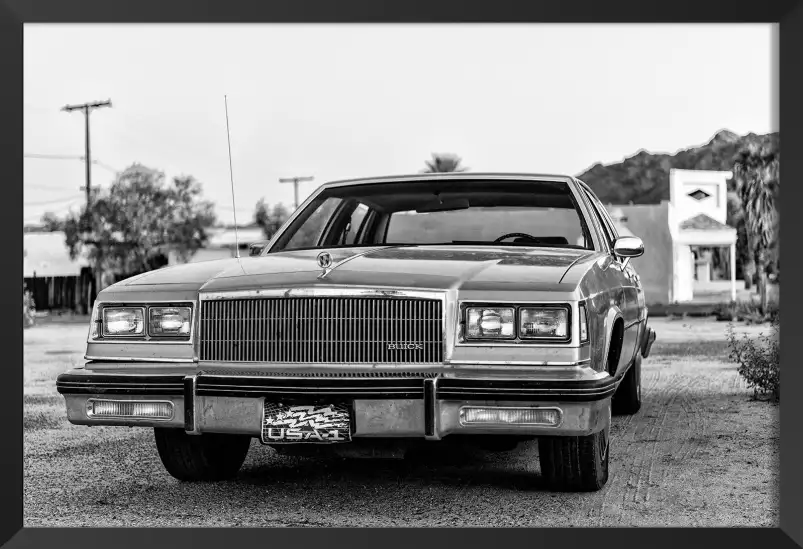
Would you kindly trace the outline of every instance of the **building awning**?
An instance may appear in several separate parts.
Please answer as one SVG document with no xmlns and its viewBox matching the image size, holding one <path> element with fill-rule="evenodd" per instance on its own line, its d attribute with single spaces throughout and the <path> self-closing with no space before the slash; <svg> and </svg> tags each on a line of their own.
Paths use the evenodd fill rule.
<svg viewBox="0 0 803 549">
<path fill-rule="evenodd" d="M 680 231 L 732 231 L 735 229 L 725 224 L 720 222 L 704 214 L 699 214 L 680 223 Z"/>
</svg>

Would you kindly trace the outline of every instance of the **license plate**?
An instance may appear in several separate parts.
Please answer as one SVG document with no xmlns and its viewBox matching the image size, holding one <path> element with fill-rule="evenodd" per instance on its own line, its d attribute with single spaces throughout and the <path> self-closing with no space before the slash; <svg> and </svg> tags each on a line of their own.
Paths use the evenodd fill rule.
<svg viewBox="0 0 803 549">
<path fill-rule="evenodd" d="M 261 442 L 267 444 L 300 443 L 316 443 L 321 444 L 351 442 L 351 425 L 349 408 L 345 405 L 288 405 L 279 403 L 265 402 L 263 409 L 263 414 Z"/>
</svg>

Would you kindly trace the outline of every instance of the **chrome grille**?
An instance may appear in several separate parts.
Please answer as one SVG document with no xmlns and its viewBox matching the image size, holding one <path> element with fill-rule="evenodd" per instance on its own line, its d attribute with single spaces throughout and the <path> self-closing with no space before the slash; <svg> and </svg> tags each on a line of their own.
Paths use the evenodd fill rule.
<svg viewBox="0 0 803 549">
<path fill-rule="evenodd" d="M 200 360 L 228 362 L 309 363 L 385 363 L 421 364 L 442 362 L 442 302 L 436 299 L 385 297 L 274 297 L 201 301 Z M 413 348 L 394 350 L 388 344 L 413 344 Z"/>
</svg>

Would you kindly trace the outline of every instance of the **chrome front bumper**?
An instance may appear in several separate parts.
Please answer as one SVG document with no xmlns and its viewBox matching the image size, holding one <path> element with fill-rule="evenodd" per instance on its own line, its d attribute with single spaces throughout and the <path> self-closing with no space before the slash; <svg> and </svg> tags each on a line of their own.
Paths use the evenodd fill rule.
<svg viewBox="0 0 803 549">
<path fill-rule="evenodd" d="M 438 439 L 454 434 L 545 436 L 574 436 L 591 434 L 609 426 L 611 397 L 616 389 L 616 382 L 610 377 L 587 380 L 536 380 L 497 376 L 492 378 L 425 374 L 407 377 L 335 377 L 211 374 L 190 372 L 179 374 L 126 373 L 77 369 L 58 376 L 57 389 L 65 398 L 69 422 L 81 425 L 110 425 L 184 428 L 189 434 L 214 433 L 237 433 L 258 437 L 261 432 L 264 401 L 332 403 L 348 402 L 353 410 L 352 437 L 388 437 Z M 491 408 L 548 408 L 561 410 L 558 425 L 490 424 L 468 424 L 461 420 L 461 409 L 468 406 Z M 163 419 L 145 418 L 99 417 L 91 415 L 92 402 L 98 399 L 117 401 L 159 401 L 172 403 L 172 416 Z"/>
</svg>

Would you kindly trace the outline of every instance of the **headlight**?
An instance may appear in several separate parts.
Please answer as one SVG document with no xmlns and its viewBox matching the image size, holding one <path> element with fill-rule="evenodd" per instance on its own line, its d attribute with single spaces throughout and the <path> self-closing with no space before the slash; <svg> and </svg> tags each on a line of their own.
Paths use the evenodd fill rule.
<svg viewBox="0 0 803 549">
<path fill-rule="evenodd" d="M 144 335 L 144 308 L 134 308 L 110 307 L 102 309 L 102 333 L 106 336 L 140 336 Z"/>
<path fill-rule="evenodd" d="M 189 336 L 190 332 L 191 316 L 191 309 L 188 307 L 151 307 L 149 310 L 149 334 L 156 337 L 169 336 Z"/>
<path fill-rule="evenodd" d="M 519 334 L 522 339 L 567 339 L 569 331 L 568 320 L 568 309 L 564 308 L 533 308 L 523 307 L 520 311 L 520 323 Z"/>
<path fill-rule="evenodd" d="M 467 316 L 466 335 L 468 339 L 513 339 L 515 336 L 515 308 L 510 308 L 472 307 L 467 309 Z"/>
</svg>

